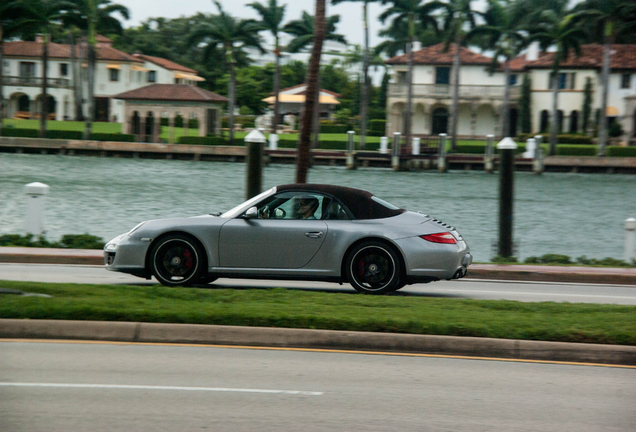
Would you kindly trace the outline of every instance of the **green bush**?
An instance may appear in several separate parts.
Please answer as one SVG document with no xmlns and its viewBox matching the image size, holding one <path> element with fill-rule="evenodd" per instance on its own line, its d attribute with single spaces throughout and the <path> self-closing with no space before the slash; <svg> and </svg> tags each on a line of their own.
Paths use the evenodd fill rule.
<svg viewBox="0 0 636 432">
<path fill-rule="evenodd" d="M 346 125 L 338 124 L 331 125 L 321 124 L 320 127 L 320 133 L 329 133 L 342 134 L 340 133 L 346 134 L 350 128 Z"/>
<path fill-rule="evenodd" d="M 380 135 L 372 135 L 375 136 L 384 136 L 384 135 L 386 128 L 386 120 L 374 119 L 369 121 L 368 132 L 380 133 Z"/>
<path fill-rule="evenodd" d="M 624 147 L 614 146 L 610 146 L 606 148 L 606 152 L 607 156 L 614 157 L 636 157 L 636 147 Z"/>
<path fill-rule="evenodd" d="M 78 235 L 66 234 L 68 235 L 63 235 L 59 243 L 55 247 L 67 248 L 74 249 L 103 249 L 105 243 L 101 237 L 85 234 Z"/>
<path fill-rule="evenodd" d="M 106 133 L 94 133 L 90 135 L 92 140 L 101 141 L 127 142 L 134 142 L 135 138 L 134 134 L 128 134 Z"/>
<path fill-rule="evenodd" d="M 562 134 L 557 136 L 557 142 L 559 145 L 566 144 L 574 144 L 589 145 L 593 143 L 593 138 L 583 134 Z M 528 138 L 533 138 L 537 135 L 541 135 L 544 143 L 549 143 L 549 134 L 522 134 L 524 133 L 518 135 L 517 139 L 520 141 L 526 142 Z"/>
<path fill-rule="evenodd" d="M 613 121 L 609 127 L 608 133 L 610 137 L 614 138 L 618 138 L 624 134 L 624 132 L 621 125 L 617 120 Z"/>
<path fill-rule="evenodd" d="M 524 262 L 527 264 L 559 264 L 564 265 L 573 264 L 570 257 L 566 255 L 554 254 L 545 254 L 544 256 L 538 257 L 533 256 L 526 258 Z"/>
<path fill-rule="evenodd" d="M 84 132 L 80 131 L 56 130 L 46 130 L 46 138 L 51 139 L 60 139 L 75 140 L 79 140 L 83 139 Z"/>
<path fill-rule="evenodd" d="M 556 149 L 556 154 L 560 156 L 596 156 L 598 152 L 596 146 L 592 145 L 558 145 Z"/>
<path fill-rule="evenodd" d="M 39 138 L 39 129 L 25 129 L 13 128 L 3 127 L 2 132 L 2 136 L 11 137 Z"/>
</svg>

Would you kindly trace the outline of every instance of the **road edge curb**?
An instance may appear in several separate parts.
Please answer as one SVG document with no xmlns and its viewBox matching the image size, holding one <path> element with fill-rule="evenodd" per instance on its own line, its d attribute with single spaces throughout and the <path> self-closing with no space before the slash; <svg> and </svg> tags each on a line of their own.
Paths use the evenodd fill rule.
<svg viewBox="0 0 636 432">
<path fill-rule="evenodd" d="M 94 340 L 98 341 L 156 343 L 176 343 L 310 349 L 350 350 L 371 352 L 446 355 L 540 361 L 552 361 L 632 366 L 636 366 L 636 346 L 608 345 L 467 337 L 322 330 L 186 324 L 52 320 L 0 319 L 0 338 L 15 339 Z"/>
</svg>

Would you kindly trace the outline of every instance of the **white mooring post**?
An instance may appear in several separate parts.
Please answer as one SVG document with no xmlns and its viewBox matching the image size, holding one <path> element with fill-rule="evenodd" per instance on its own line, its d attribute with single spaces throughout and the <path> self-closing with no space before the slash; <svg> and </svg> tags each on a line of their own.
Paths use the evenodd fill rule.
<svg viewBox="0 0 636 432">
<path fill-rule="evenodd" d="M 269 149 L 272 150 L 277 150 L 278 136 L 277 134 L 270 134 L 269 137 Z"/>
<path fill-rule="evenodd" d="M 625 236 L 625 240 L 624 261 L 630 263 L 634 258 L 636 239 L 636 218 L 629 218 L 625 220 L 625 228 L 626 232 Z"/>
<path fill-rule="evenodd" d="M 247 199 L 251 198 L 261 193 L 262 185 L 262 175 L 263 165 L 264 145 L 266 138 L 261 130 L 253 129 L 244 139 L 247 148 L 246 159 L 247 174 L 246 177 L 246 195 Z"/>
<path fill-rule="evenodd" d="M 380 154 L 387 154 L 388 152 L 388 137 L 381 137 L 380 142 L 380 151 L 379 149 Z"/>
<path fill-rule="evenodd" d="M 443 173 L 447 171 L 446 158 L 446 142 L 447 134 L 443 133 L 439 135 L 438 156 L 438 160 L 437 165 L 438 171 Z"/>
<path fill-rule="evenodd" d="M 412 140 L 412 155 L 419 155 L 420 153 L 420 147 L 421 139 L 417 137 L 414 137 Z"/>
<path fill-rule="evenodd" d="M 399 171 L 400 167 L 400 152 L 401 154 L 400 145 L 400 140 L 401 136 L 400 132 L 395 132 L 393 137 L 392 160 L 392 167 L 394 171 Z"/>
<path fill-rule="evenodd" d="M 347 146 L 346 161 L 346 165 L 347 169 L 352 170 L 356 169 L 355 150 L 355 141 L 354 139 L 355 135 L 355 131 L 348 131 L 347 133 L 348 137 Z"/>
<path fill-rule="evenodd" d="M 38 237 L 44 233 L 44 217 L 43 213 L 44 209 L 44 196 L 48 194 L 50 187 L 47 185 L 39 182 L 36 182 L 25 185 L 25 193 L 27 196 L 27 216 L 25 229 L 27 233 L 31 233 Z"/>
<path fill-rule="evenodd" d="M 490 133 L 487 137 L 487 142 L 485 151 L 484 164 L 484 169 L 486 173 L 493 173 L 494 169 L 493 158 L 494 150 L 493 146 L 494 140 L 494 135 Z"/>
</svg>

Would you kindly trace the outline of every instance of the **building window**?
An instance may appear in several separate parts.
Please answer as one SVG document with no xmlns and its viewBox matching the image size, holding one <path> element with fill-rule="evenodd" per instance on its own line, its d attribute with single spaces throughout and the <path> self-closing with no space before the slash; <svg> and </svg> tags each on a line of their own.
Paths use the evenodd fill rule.
<svg viewBox="0 0 636 432">
<path fill-rule="evenodd" d="M 509 84 L 510 86 L 514 86 L 517 85 L 517 75 L 515 74 L 511 74 L 509 77 Z"/>
<path fill-rule="evenodd" d="M 152 83 L 156 82 L 156 71 L 148 71 L 148 74 L 147 81 Z"/>
<path fill-rule="evenodd" d="M 629 73 L 623 73 L 621 77 L 621 88 L 623 89 L 627 89 L 631 88 L 631 74 Z"/>
<path fill-rule="evenodd" d="M 576 88 L 576 73 L 559 73 L 558 78 L 558 88 L 561 90 L 568 89 L 572 90 Z M 553 78 L 554 74 L 550 74 L 549 88 L 552 89 Z"/>
<path fill-rule="evenodd" d="M 116 82 L 114 81 L 119 81 L 119 70 L 117 69 L 109 69 L 109 75 L 110 81 Z"/>
<path fill-rule="evenodd" d="M 449 67 L 436 67 L 436 71 L 435 84 L 443 84 L 447 85 L 450 84 L 450 72 L 451 68 Z"/>
<path fill-rule="evenodd" d="M 25 78 L 35 77 L 36 75 L 36 64 L 33 62 L 20 62 L 20 77 Z"/>
<path fill-rule="evenodd" d="M 68 74 L 68 64 L 66 63 L 60 63 L 59 75 L 62 76 L 67 76 Z"/>
</svg>

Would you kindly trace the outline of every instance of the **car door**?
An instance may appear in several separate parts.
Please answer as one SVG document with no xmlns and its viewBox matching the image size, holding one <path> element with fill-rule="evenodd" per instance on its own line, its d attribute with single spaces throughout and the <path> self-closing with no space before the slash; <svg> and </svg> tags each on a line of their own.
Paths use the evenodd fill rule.
<svg viewBox="0 0 636 432">
<path fill-rule="evenodd" d="M 306 219 L 299 219 L 294 210 L 294 202 L 301 194 L 297 192 L 286 192 L 274 196 L 265 203 L 259 203 L 258 209 L 260 217 L 251 219 L 240 216 L 225 223 L 221 229 L 219 244 L 220 266 L 227 268 L 259 268 L 296 269 L 304 267 L 316 254 L 322 245 L 327 235 L 327 224 L 320 219 L 324 197 L 312 193 L 312 197 L 319 199 L 319 204 L 314 213 L 316 218 Z"/>
</svg>

